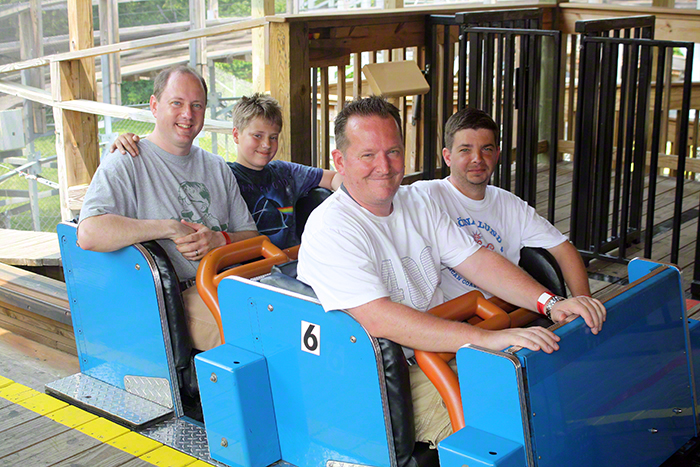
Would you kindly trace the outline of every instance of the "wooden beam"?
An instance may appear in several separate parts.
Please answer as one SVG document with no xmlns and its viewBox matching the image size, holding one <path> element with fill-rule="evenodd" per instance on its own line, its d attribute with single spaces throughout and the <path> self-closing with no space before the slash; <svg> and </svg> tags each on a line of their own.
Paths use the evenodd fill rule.
<svg viewBox="0 0 700 467">
<path fill-rule="evenodd" d="M 304 22 L 290 23 L 269 23 L 270 50 L 269 58 L 275 72 L 270 74 L 270 94 L 277 99 L 282 107 L 284 126 L 277 157 L 282 160 L 286 160 L 307 165 L 311 165 L 311 139 L 310 135 L 311 105 L 308 45 L 308 28 Z"/>
<path fill-rule="evenodd" d="M 587 19 L 601 19 L 628 16 L 646 15 L 650 14 L 656 16 L 655 29 L 655 40 L 681 40 L 700 43 L 700 11 L 691 9 L 662 8 L 658 7 L 634 7 L 600 4 L 566 3 L 560 3 L 558 7 L 559 11 L 559 30 L 567 34 L 575 34 L 574 26 L 576 21 Z"/>
<path fill-rule="evenodd" d="M 329 93 L 329 67 L 322 67 L 320 70 L 319 92 L 320 96 L 319 102 L 320 108 L 319 139 L 319 156 L 320 162 L 319 166 L 324 169 L 330 169 L 330 119 L 329 110 L 330 106 Z"/>
<path fill-rule="evenodd" d="M 206 37 L 201 37 L 190 40 L 190 66 L 196 70 L 202 76 L 207 76 Z M 190 26 L 190 30 L 198 30 L 206 27 L 206 9 L 205 0 L 189 0 Z"/>
<path fill-rule="evenodd" d="M 285 22 L 282 17 L 266 17 L 223 24 L 218 26 L 208 28 L 175 33 L 150 38 L 127 41 L 109 45 L 96 47 L 86 50 L 78 50 L 46 56 L 36 59 L 18 62 L 0 66 L 0 73 L 4 73 L 48 65 L 53 61 L 63 61 L 93 57 L 106 54 L 126 51 L 187 40 L 194 38 L 230 33 L 245 30 L 271 22 Z"/>
<path fill-rule="evenodd" d="M 99 151 L 97 119 L 93 114 L 65 110 L 54 107 L 55 130 L 59 172 L 59 184 L 62 220 L 73 219 L 77 213 L 69 208 L 68 197 L 68 190 L 71 186 L 89 183 L 99 163 Z M 94 57 L 51 63 L 52 98 L 56 101 L 62 101 L 78 99 L 94 100 L 96 93 Z M 68 15 L 70 46 L 73 52 L 93 47 L 92 6 L 91 0 L 68 0 Z"/>
<path fill-rule="evenodd" d="M 30 6 L 28 2 L 18 4 L 6 9 L 0 11 L 0 19 L 22 13 L 28 10 Z"/>
<path fill-rule="evenodd" d="M 121 67 L 119 54 L 107 54 L 102 57 L 102 74 L 103 92 L 108 98 L 107 102 L 113 104 L 121 104 Z M 100 45 L 105 45 L 114 44 L 119 42 L 119 31 L 118 8 L 117 0 L 99 0 L 99 9 Z"/>
<path fill-rule="evenodd" d="M 150 123 L 155 123 L 155 119 L 149 110 L 145 110 L 81 99 L 60 101 L 54 101 L 50 92 L 15 83 L 0 80 L 0 92 L 54 107 L 61 110 L 68 110 L 112 117 Z M 230 134 L 232 130 L 232 124 L 229 122 L 210 119 L 205 119 L 203 131 Z"/>
<path fill-rule="evenodd" d="M 19 15 L 20 37 L 20 56 L 22 60 L 37 58 L 43 56 L 43 24 L 40 5 L 38 0 L 30 0 L 29 9 L 25 10 Z M 46 132 L 46 119 L 44 110 L 38 105 L 31 101 L 24 101 L 24 109 L 25 127 L 28 131 L 29 141 L 33 140 L 35 134 L 42 134 Z M 43 89 L 45 80 L 44 69 L 26 69 L 21 72 L 22 84 Z"/>
<path fill-rule="evenodd" d="M 658 159 L 658 168 L 668 168 L 676 171 L 678 162 L 678 155 L 673 155 L 659 154 Z M 688 172 L 700 173 L 700 159 L 686 156 L 685 169 Z M 574 153 L 575 141 L 559 140 L 558 145 L 558 151 L 561 153 L 568 153 L 573 155 Z M 651 155 L 651 151 L 646 151 L 646 166 L 650 166 Z M 614 147 L 611 149 L 615 155 L 617 149 Z"/>
<path fill-rule="evenodd" d="M 253 89 L 258 92 L 264 92 L 269 90 L 270 86 L 270 79 L 269 75 L 270 71 L 268 35 L 268 26 L 260 26 L 252 29 L 252 44 L 253 62 L 255 65 L 253 68 Z M 275 11 L 274 0 L 252 0 L 252 18 L 262 18 L 274 15 Z"/>
</svg>

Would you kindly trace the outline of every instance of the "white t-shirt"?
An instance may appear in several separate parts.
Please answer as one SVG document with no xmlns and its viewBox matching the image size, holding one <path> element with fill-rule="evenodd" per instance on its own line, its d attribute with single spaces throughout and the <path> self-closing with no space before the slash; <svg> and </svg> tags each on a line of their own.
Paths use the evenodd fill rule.
<svg viewBox="0 0 700 467">
<path fill-rule="evenodd" d="M 464 195 L 446 178 L 441 180 L 420 181 L 411 185 L 426 193 L 448 214 L 450 218 L 478 244 L 500 254 L 517 265 L 520 259 L 520 251 L 523 246 L 549 249 L 559 245 L 568 239 L 523 200 L 508 191 L 488 185 L 483 200 L 474 200 Z M 442 287 L 446 300 L 448 300 L 475 289 L 481 290 L 487 298 L 492 295 L 477 287 L 448 266 L 442 270 Z"/>
<path fill-rule="evenodd" d="M 444 302 L 440 282 L 441 263 L 454 268 L 479 249 L 467 233 L 458 228 L 426 194 L 412 187 L 401 187 L 393 199 L 393 212 L 387 217 L 378 217 L 359 205 L 343 190 L 339 190 L 311 213 L 306 225 L 299 254 L 298 278 L 313 288 L 326 311 L 356 307 L 384 297 L 418 310 L 424 311 Z"/>
</svg>

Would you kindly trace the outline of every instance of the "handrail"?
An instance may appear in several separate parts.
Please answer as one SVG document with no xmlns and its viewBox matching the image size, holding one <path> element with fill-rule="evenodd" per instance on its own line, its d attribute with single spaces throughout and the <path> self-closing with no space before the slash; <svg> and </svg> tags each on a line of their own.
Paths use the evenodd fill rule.
<svg viewBox="0 0 700 467">
<path fill-rule="evenodd" d="M 415 358 L 421 369 L 435 386 L 445 403 L 450 419 L 453 431 L 457 431 L 465 426 L 465 421 L 463 412 L 458 378 L 449 366 L 447 362 L 455 357 L 454 353 L 440 353 L 415 350 Z M 474 290 L 427 311 L 436 316 L 446 319 L 465 321 L 474 316 L 479 316 L 485 320 L 475 326 L 482 328 L 492 330 L 504 329 L 510 327 L 510 317 L 506 312 L 484 298 L 483 294 L 479 290 Z"/>
<path fill-rule="evenodd" d="M 218 326 L 222 344 L 225 342 L 217 291 L 218 285 L 223 278 L 231 276 L 238 276 L 246 278 L 250 278 L 267 273 L 272 266 L 289 261 L 289 257 L 272 243 L 268 237 L 263 235 L 227 245 L 210 251 L 200 262 L 196 276 L 197 291 L 211 312 Z M 244 264 L 219 272 L 224 268 L 246 261 L 250 261 L 263 256 L 264 259 Z"/>
<path fill-rule="evenodd" d="M 122 42 L 62 53 L 55 54 L 0 66 L 0 73 L 4 73 L 39 67 L 48 65 L 52 62 L 56 62 L 88 58 L 108 54 L 122 52 L 147 47 L 166 44 L 176 42 L 245 30 L 265 25 L 271 22 L 284 22 L 284 18 L 272 16 L 232 22 L 212 27 L 193 29 L 188 31 L 162 35 L 149 38 Z"/>
</svg>

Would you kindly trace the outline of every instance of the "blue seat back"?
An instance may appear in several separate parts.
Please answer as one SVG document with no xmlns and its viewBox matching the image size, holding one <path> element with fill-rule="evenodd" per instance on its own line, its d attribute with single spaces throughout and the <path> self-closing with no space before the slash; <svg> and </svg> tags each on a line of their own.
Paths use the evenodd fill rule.
<svg viewBox="0 0 700 467">
<path fill-rule="evenodd" d="M 102 253 L 83 250 L 77 245 L 77 230 L 75 224 L 61 223 L 57 228 L 66 284 L 80 364 L 81 372 L 117 387 L 138 393 L 145 384 L 155 389 L 148 398 L 164 405 L 181 411 L 178 388 L 164 307 L 164 299 L 159 275 L 153 260 L 141 245 L 130 246 L 111 253 Z"/>
</svg>

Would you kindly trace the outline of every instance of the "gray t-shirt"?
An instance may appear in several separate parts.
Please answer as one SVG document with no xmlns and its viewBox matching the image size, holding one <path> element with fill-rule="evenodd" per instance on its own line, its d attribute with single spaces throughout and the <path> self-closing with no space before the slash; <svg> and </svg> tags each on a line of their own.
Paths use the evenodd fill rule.
<svg viewBox="0 0 700 467">
<path fill-rule="evenodd" d="M 143 139 L 138 143 L 140 154 L 137 158 L 115 152 L 103 157 L 86 194 L 80 215 L 81 221 L 90 217 L 106 214 L 114 214 L 136 219 L 181 219 L 206 225 L 212 230 L 233 232 L 256 229 L 255 224 L 240 193 L 235 177 L 223 159 L 194 146 L 187 156 L 177 156 L 166 152 L 150 141 Z M 195 277 L 199 262 L 186 260 L 177 250 L 172 240 L 159 240 L 171 259 L 181 281 Z"/>
</svg>

